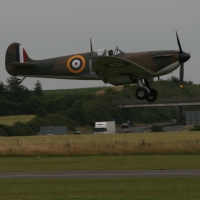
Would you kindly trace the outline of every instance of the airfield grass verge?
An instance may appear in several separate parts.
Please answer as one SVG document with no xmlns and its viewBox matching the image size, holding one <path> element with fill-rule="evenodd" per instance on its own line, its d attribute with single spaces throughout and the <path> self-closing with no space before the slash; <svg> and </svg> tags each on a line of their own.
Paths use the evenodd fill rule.
<svg viewBox="0 0 200 200">
<path fill-rule="evenodd" d="M 128 156 L 125 155 L 121 156 L 92 156 L 70 157 L 9 157 L 0 157 L 0 172 L 18 172 L 41 171 L 96 171 L 119 170 L 166 170 L 189 169 L 200 169 L 200 155 L 140 155 Z"/>
<path fill-rule="evenodd" d="M 1 192 L 0 199 L 5 200 L 36 200 L 34 199 L 41 200 L 46 199 L 51 200 L 60 199 L 58 200 L 73 199 L 83 199 L 87 200 L 92 199 L 131 199 L 137 200 L 142 199 L 161 200 L 159 199 L 166 200 L 171 199 L 178 200 L 199 199 L 200 194 L 199 183 L 199 178 L 154 178 L 150 179 L 146 178 L 140 179 L 126 179 L 122 178 L 118 179 L 102 179 L 97 179 L 33 179 L 11 180 L 0 180 L 0 184 Z"/>
<path fill-rule="evenodd" d="M 157 170 L 174 169 L 200 169 L 199 137 L 200 132 L 185 132 L 165 133 L 116 134 L 110 135 L 77 135 L 55 136 L 40 136 L 18 137 L 0 137 L 0 172 L 7 172 L 44 171 L 61 171 L 120 170 L 134 170 L 153 169 Z M 60 179 L 10 179 L 0 180 L 0 186 L 1 190 L 0 199 L 9 200 L 23 200 L 64 199 L 113 199 L 151 199 L 155 200 L 159 199 L 171 199 L 178 200 L 199 199 L 200 192 L 199 188 L 200 178 L 129 178 L 111 179 L 107 178 L 103 179 L 99 178 L 91 179 Z"/>
<path fill-rule="evenodd" d="M 196 132 L 177 132 L 169 133 L 165 132 L 157 133 L 124 134 L 95 135 L 91 134 L 85 135 L 76 135 L 54 136 L 38 136 L 16 137 L 0 137 L 0 156 L 82 156 L 111 155 L 152 155 L 185 154 L 200 155 L 200 149 L 200 132 Z"/>
</svg>

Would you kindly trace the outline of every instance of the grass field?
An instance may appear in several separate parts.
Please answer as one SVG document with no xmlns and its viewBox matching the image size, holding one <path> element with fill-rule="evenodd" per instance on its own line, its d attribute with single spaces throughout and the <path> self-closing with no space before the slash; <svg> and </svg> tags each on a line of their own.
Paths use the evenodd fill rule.
<svg viewBox="0 0 200 200">
<path fill-rule="evenodd" d="M 0 124 L 8 125 L 12 125 L 16 122 L 27 122 L 34 118 L 36 116 L 34 115 L 15 115 L 11 116 L 0 116 Z"/>
<path fill-rule="evenodd" d="M 183 169 L 200 169 L 200 155 L 136 155 L 132 156 L 92 156 L 70 157 L 9 157 L 0 157 L 0 172 L 12 172 L 45 171 L 92 171 L 99 170 L 97 171 L 116 170 L 160 170 Z"/>
<path fill-rule="evenodd" d="M 186 200 L 193 199 L 198 200 L 200 195 L 200 191 L 199 186 L 200 182 L 199 178 L 175 178 L 155 179 L 157 178 L 150 179 L 144 178 L 142 179 L 37 179 L 9 180 L 0 180 L 0 187 L 1 189 L 0 200 L 42 200 L 46 199 L 51 200 L 82 199 L 88 200 L 101 199 L 114 199 L 139 200 L 143 199 L 156 200 Z"/>
<path fill-rule="evenodd" d="M 0 142 L 0 156 L 83 156 L 106 155 L 150 155 L 189 154 L 200 155 L 200 134 L 197 130 L 197 132 L 169 132 L 156 133 L 124 134 L 95 135 L 94 134 L 80 135 L 51 136 L 39 136 L 17 137 L 1 137 Z"/>
<path fill-rule="evenodd" d="M 156 170 L 179 169 L 200 169 L 200 157 L 198 140 L 200 132 L 185 132 L 167 133 L 162 133 L 119 134 L 111 135 L 77 135 L 55 136 L 8 137 L 0 137 L 0 172 L 7 172 L 38 171 L 54 171 L 101 170 L 135 170 L 152 169 Z M 130 199 L 138 200 L 142 199 L 159 200 L 166 200 L 170 199 L 177 200 L 199 199 L 200 193 L 199 184 L 200 186 L 200 178 L 125 178 L 118 179 L 114 178 L 74 179 L 52 179 L 10 179 L 0 180 L 0 200 L 41 200 L 46 199 L 50 200 L 79 199 L 91 200 L 96 199 Z M 142 145 L 144 139 L 144 144 Z"/>
</svg>

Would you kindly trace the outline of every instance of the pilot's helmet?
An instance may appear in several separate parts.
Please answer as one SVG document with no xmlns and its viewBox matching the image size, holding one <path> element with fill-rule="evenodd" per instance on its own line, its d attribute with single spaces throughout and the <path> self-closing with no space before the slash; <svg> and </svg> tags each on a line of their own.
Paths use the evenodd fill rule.
<svg viewBox="0 0 200 200">
<path fill-rule="evenodd" d="M 109 50 L 108 53 L 109 55 L 113 55 L 113 50 Z"/>
</svg>

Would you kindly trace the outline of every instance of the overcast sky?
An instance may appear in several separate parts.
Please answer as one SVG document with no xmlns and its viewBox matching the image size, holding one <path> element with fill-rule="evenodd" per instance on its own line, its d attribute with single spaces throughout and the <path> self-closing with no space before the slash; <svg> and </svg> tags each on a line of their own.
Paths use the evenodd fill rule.
<svg viewBox="0 0 200 200">
<path fill-rule="evenodd" d="M 11 76 L 5 71 L 5 53 L 8 46 L 13 42 L 17 42 L 22 44 L 32 59 L 43 59 L 90 51 L 89 39 L 92 38 L 94 49 L 104 48 L 107 49 L 113 49 L 117 46 L 125 52 L 134 52 L 150 50 L 178 50 L 175 32 L 177 29 L 183 51 L 191 53 L 191 59 L 185 63 L 185 74 L 184 79 L 193 81 L 195 83 L 200 84 L 200 67 L 198 63 L 200 56 L 200 10 L 200 0 L 108 0 L 0 0 L 0 45 L 0 61 L 1 65 L 0 72 L 0 81 L 6 84 L 6 79 Z M 27 78 L 22 83 L 31 90 L 38 79 L 42 83 L 43 89 L 60 89 L 101 86 L 106 85 L 101 81 L 86 81 L 70 80 Z M 160 78 L 167 79 L 173 75 L 179 77 L 179 68 L 171 74 Z"/>
</svg>

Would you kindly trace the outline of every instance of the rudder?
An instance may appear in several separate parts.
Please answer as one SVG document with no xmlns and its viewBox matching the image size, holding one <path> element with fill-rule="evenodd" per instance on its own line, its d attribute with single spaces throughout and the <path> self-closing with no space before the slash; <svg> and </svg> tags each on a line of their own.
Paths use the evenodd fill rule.
<svg viewBox="0 0 200 200">
<path fill-rule="evenodd" d="M 21 44 L 17 43 L 12 43 L 7 49 L 6 53 L 5 62 L 5 66 L 8 73 L 13 76 L 17 76 L 18 74 L 17 69 L 20 68 L 27 68 L 34 67 L 35 65 L 29 57 L 27 53 Z"/>
<path fill-rule="evenodd" d="M 30 59 L 29 58 L 27 53 L 21 44 L 17 43 L 12 43 L 7 49 L 6 53 L 6 57 L 5 60 L 6 64 L 9 63 L 18 62 L 22 63 L 29 62 Z"/>
</svg>

